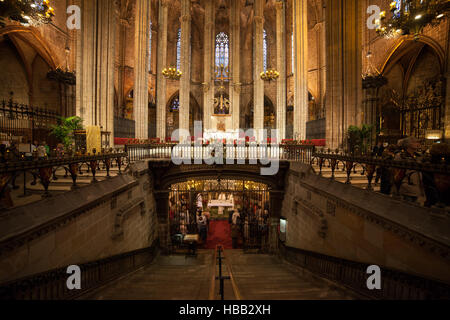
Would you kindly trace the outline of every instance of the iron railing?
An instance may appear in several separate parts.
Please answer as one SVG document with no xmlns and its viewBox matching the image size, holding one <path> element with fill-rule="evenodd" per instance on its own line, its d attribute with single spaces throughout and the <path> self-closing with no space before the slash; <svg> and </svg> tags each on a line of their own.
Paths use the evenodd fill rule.
<svg viewBox="0 0 450 320">
<path fill-rule="evenodd" d="M 312 145 L 273 145 L 269 144 L 225 145 L 207 145 L 185 144 L 179 145 L 171 143 L 169 144 L 144 144 L 126 145 L 125 150 L 128 154 L 130 161 L 136 161 L 148 159 L 172 159 L 176 157 L 183 159 L 207 159 L 211 157 L 223 157 L 223 159 L 246 160 L 256 160 L 261 159 L 297 161 L 307 163 L 311 162 L 313 153 L 316 148 Z"/>
<path fill-rule="evenodd" d="M 368 264 L 361 263 L 294 248 L 288 247 L 280 243 L 280 253 L 282 258 L 311 272 L 325 278 L 345 286 L 356 292 L 369 298 L 387 300 L 424 300 L 429 299 L 433 300 L 442 299 L 446 300 L 450 298 L 450 285 L 446 284 L 442 282 L 428 279 L 393 269 L 381 267 L 381 290 L 369 290 L 367 287 L 367 280 L 369 276 L 367 273 Z"/>
<path fill-rule="evenodd" d="M 126 163 L 127 153 L 110 153 L 93 156 L 78 156 L 63 158 L 51 158 L 46 160 L 20 161 L 12 161 L 0 162 L 0 200 L 7 198 L 2 205 L 0 201 L 0 206 L 9 207 L 13 205 L 9 195 L 10 190 L 9 185 L 15 186 L 17 177 L 23 172 L 23 194 L 27 195 L 26 184 L 27 174 L 33 176 L 33 186 L 39 180 L 44 189 L 43 199 L 50 196 L 49 187 L 52 181 L 58 180 L 55 172 L 59 169 L 64 169 L 66 178 L 70 175 L 72 179 L 72 190 L 78 187 L 77 182 L 77 178 L 83 174 L 83 170 L 91 173 L 93 182 L 97 181 L 96 178 L 96 173 L 102 169 L 106 170 L 107 177 L 110 177 L 110 170 L 115 164 L 119 170 L 120 175 L 122 172 L 122 168 Z M 100 166 L 103 162 L 103 168 Z"/>
<path fill-rule="evenodd" d="M 0 141 L 11 140 L 10 137 L 14 136 L 23 137 L 27 141 L 31 142 L 36 140 L 40 141 L 44 140 L 49 141 L 49 134 L 52 125 L 56 125 L 59 117 L 57 112 L 38 107 L 34 107 L 23 104 L 14 103 L 11 98 L 7 103 L 4 99 L 0 104 L 0 134 L 5 135 Z"/>
<path fill-rule="evenodd" d="M 81 290 L 69 290 L 66 283 L 70 274 L 67 273 L 67 268 L 61 268 L 52 270 L 18 280 L 12 281 L 0 286 L 0 300 L 68 300 L 80 297 L 91 291 L 120 277 L 147 265 L 153 261 L 157 251 L 156 241 L 151 247 L 138 250 L 114 256 L 104 259 L 79 265 L 81 272 Z"/>
<path fill-rule="evenodd" d="M 392 184 L 394 196 L 400 197 L 400 189 L 404 183 L 410 184 L 411 175 L 414 173 L 420 173 L 422 178 L 421 182 L 424 186 L 427 205 L 436 205 L 439 207 L 445 207 L 450 198 L 450 165 L 443 163 L 420 162 L 412 159 L 393 160 L 389 160 L 373 157 L 345 155 L 336 153 L 314 153 L 312 163 L 319 165 L 319 170 L 318 174 L 322 175 L 323 168 L 328 165 L 331 170 L 331 180 L 335 180 L 335 174 L 337 170 L 341 170 L 347 174 L 346 184 L 351 184 L 352 175 L 360 174 L 367 177 L 367 190 L 373 191 L 372 181 L 375 177 L 377 169 L 386 171 L 389 178 L 388 182 Z"/>
</svg>

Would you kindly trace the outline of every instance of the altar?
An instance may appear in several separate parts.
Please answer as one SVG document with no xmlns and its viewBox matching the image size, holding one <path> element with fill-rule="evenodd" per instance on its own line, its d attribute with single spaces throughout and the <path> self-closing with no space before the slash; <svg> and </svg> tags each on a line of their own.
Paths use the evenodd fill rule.
<svg viewBox="0 0 450 320">
<path fill-rule="evenodd" d="M 227 208 L 234 208 L 234 199 L 232 195 L 228 200 L 224 195 L 221 195 L 218 200 L 211 200 L 208 202 L 208 206 L 209 208 L 216 207 L 218 208 L 218 213 L 219 215 L 223 215 L 224 209 Z"/>
</svg>

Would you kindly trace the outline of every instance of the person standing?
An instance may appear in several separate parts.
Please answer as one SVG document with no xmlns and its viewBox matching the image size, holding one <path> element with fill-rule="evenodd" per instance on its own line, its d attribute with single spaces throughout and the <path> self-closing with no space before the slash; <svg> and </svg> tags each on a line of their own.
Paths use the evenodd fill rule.
<svg viewBox="0 0 450 320">
<path fill-rule="evenodd" d="M 36 151 L 38 159 L 39 160 L 45 160 L 47 156 L 47 151 L 45 146 L 45 142 L 43 142 L 37 147 Z"/>
<path fill-rule="evenodd" d="M 207 224 L 205 216 L 200 212 L 198 214 L 197 220 L 197 224 L 199 232 L 200 239 L 201 239 L 203 243 L 205 243 L 207 239 Z"/>
<path fill-rule="evenodd" d="M 400 187 L 399 192 L 403 199 L 410 202 L 417 202 L 419 198 L 424 198 L 424 191 L 422 181 L 422 175 L 420 172 L 412 170 L 406 170 L 405 176 Z M 409 137 L 399 141 L 399 146 L 405 151 L 399 153 L 395 156 L 395 160 L 420 162 L 421 156 L 418 152 L 420 145 L 419 141 L 414 137 Z"/>
</svg>

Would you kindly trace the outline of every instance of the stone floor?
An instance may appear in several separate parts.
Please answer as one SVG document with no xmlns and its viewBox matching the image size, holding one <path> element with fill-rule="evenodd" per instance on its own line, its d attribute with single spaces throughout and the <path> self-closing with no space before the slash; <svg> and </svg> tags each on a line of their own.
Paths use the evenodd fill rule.
<svg viewBox="0 0 450 320">
<path fill-rule="evenodd" d="M 329 282 L 313 275 L 308 272 L 280 260 L 276 257 L 267 255 L 244 254 L 242 250 L 226 250 L 223 271 L 223 276 L 231 276 L 232 280 L 225 280 L 225 300 L 341 300 L 358 299 L 356 295 Z M 180 255 L 168 256 L 160 256 L 150 265 L 138 271 L 92 293 L 82 298 L 89 300 L 204 300 L 213 299 L 220 300 L 218 279 L 213 282 L 214 274 L 218 276 L 218 267 L 214 265 L 214 250 L 200 250 L 196 259 Z"/>
<path fill-rule="evenodd" d="M 163 256 L 158 256 L 152 264 L 128 276 L 109 285 L 90 295 L 82 298 L 90 300 L 208 300 L 212 277 L 213 269 L 214 250 L 200 250 L 196 258 L 183 255 Z"/>
</svg>

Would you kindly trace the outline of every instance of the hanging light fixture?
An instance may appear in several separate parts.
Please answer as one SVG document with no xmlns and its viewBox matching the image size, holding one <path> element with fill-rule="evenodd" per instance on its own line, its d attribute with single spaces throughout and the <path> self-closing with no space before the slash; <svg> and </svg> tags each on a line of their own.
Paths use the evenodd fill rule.
<svg viewBox="0 0 450 320">
<path fill-rule="evenodd" d="M 167 79 L 174 80 L 178 80 L 181 78 L 182 74 L 182 72 L 176 68 L 174 67 L 170 67 L 168 68 L 164 68 L 162 72 L 162 73 Z"/>
<path fill-rule="evenodd" d="M 380 19 L 375 22 L 380 26 L 376 30 L 379 35 L 390 37 L 400 35 L 406 35 L 413 34 L 417 40 L 425 27 L 431 25 L 431 26 L 438 25 L 444 18 L 448 17 L 450 10 L 450 0 L 398 0 L 391 2 L 390 9 L 392 16 L 388 19 L 385 11 L 380 13 Z"/>
<path fill-rule="evenodd" d="M 25 26 L 31 26 L 29 25 L 37 26 L 37 25 L 50 23 L 55 14 L 54 15 L 54 10 L 51 6 L 49 0 L 0 0 L 0 26 L 5 26 L 5 19 L 9 19 L 20 23 Z"/>
<path fill-rule="evenodd" d="M 379 71 L 373 64 L 372 59 L 372 53 L 370 49 L 369 50 L 366 56 L 368 63 L 368 65 L 366 71 L 362 76 L 362 81 L 363 89 L 376 89 L 380 88 L 388 83 L 388 81 Z"/>
<path fill-rule="evenodd" d="M 279 72 L 273 69 L 269 69 L 266 71 L 261 73 L 261 75 L 260 75 L 262 80 L 270 82 L 278 79 L 280 75 Z"/>
</svg>

